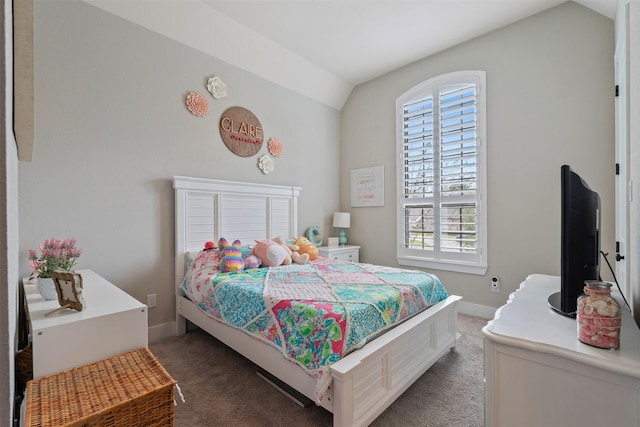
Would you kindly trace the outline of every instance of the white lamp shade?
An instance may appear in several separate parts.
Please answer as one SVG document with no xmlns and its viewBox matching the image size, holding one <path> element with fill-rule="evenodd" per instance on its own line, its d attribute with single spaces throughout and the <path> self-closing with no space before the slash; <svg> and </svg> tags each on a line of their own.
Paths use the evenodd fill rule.
<svg viewBox="0 0 640 427">
<path fill-rule="evenodd" d="M 340 228 L 350 228 L 350 213 L 342 212 L 335 212 L 333 215 L 333 227 Z"/>
</svg>

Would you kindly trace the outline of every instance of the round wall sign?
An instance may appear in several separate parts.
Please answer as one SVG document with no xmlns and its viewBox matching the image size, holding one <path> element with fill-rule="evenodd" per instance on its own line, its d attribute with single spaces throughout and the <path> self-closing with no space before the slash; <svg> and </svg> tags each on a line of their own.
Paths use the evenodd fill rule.
<svg viewBox="0 0 640 427">
<path fill-rule="evenodd" d="M 241 107 L 231 107 L 224 111 L 221 117 L 219 127 L 221 137 L 227 148 L 237 155 L 243 157 L 249 157 L 254 155 L 259 152 L 263 143 L 263 130 L 259 120 L 251 111 Z"/>
</svg>

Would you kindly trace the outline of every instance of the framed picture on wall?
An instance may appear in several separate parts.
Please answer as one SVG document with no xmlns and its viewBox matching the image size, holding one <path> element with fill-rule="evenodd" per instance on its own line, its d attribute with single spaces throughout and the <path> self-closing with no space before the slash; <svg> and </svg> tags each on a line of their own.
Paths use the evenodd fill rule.
<svg viewBox="0 0 640 427">
<path fill-rule="evenodd" d="M 376 166 L 351 170 L 351 207 L 384 206 L 384 165 Z"/>
</svg>

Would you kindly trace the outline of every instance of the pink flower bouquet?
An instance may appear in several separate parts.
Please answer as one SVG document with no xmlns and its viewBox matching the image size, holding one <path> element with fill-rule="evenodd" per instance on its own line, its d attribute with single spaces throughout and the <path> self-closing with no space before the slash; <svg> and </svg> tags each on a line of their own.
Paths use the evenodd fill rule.
<svg viewBox="0 0 640 427">
<path fill-rule="evenodd" d="M 40 247 L 40 256 L 38 256 L 35 250 L 29 250 L 30 268 L 41 278 L 47 278 L 51 277 L 51 273 L 56 270 L 70 270 L 75 265 L 77 260 L 83 251 L 77 248 L 75 238 L 68 238 L 63 241 L 54 238 L 45 241 Z"/>
</svg>

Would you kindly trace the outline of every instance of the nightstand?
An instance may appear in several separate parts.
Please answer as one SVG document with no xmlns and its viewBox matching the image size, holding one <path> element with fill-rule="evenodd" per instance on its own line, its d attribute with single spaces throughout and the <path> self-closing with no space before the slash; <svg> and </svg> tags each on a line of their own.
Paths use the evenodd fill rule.
<svg viewBox="0 0 640 427">
<path fill-rule="evenodd" d="M 33 358 L 33 377 L 36 378 L 62 371 L 144 347 L 148 346 L 148 330 L 147 307 L 113 284 L 90 270 L 77 270 L 83 277 L 83 297 L 87 306 L 81 311 L 67 309 L 48 316 L 44 314 L 60 306 L 57 300 L 44 300 L 38 292 L 37 285 L 24 283 L 31 335 Z"/>
<path fill-rule="evenodd" d="M 318 247 L 319 256 L 326 258 L 338 260 L 355 262 L 359 262 L 359 252 L 360 246 L 350 245 L 346 245 L 344 246 L 322 246 Z"/>
</svg>

